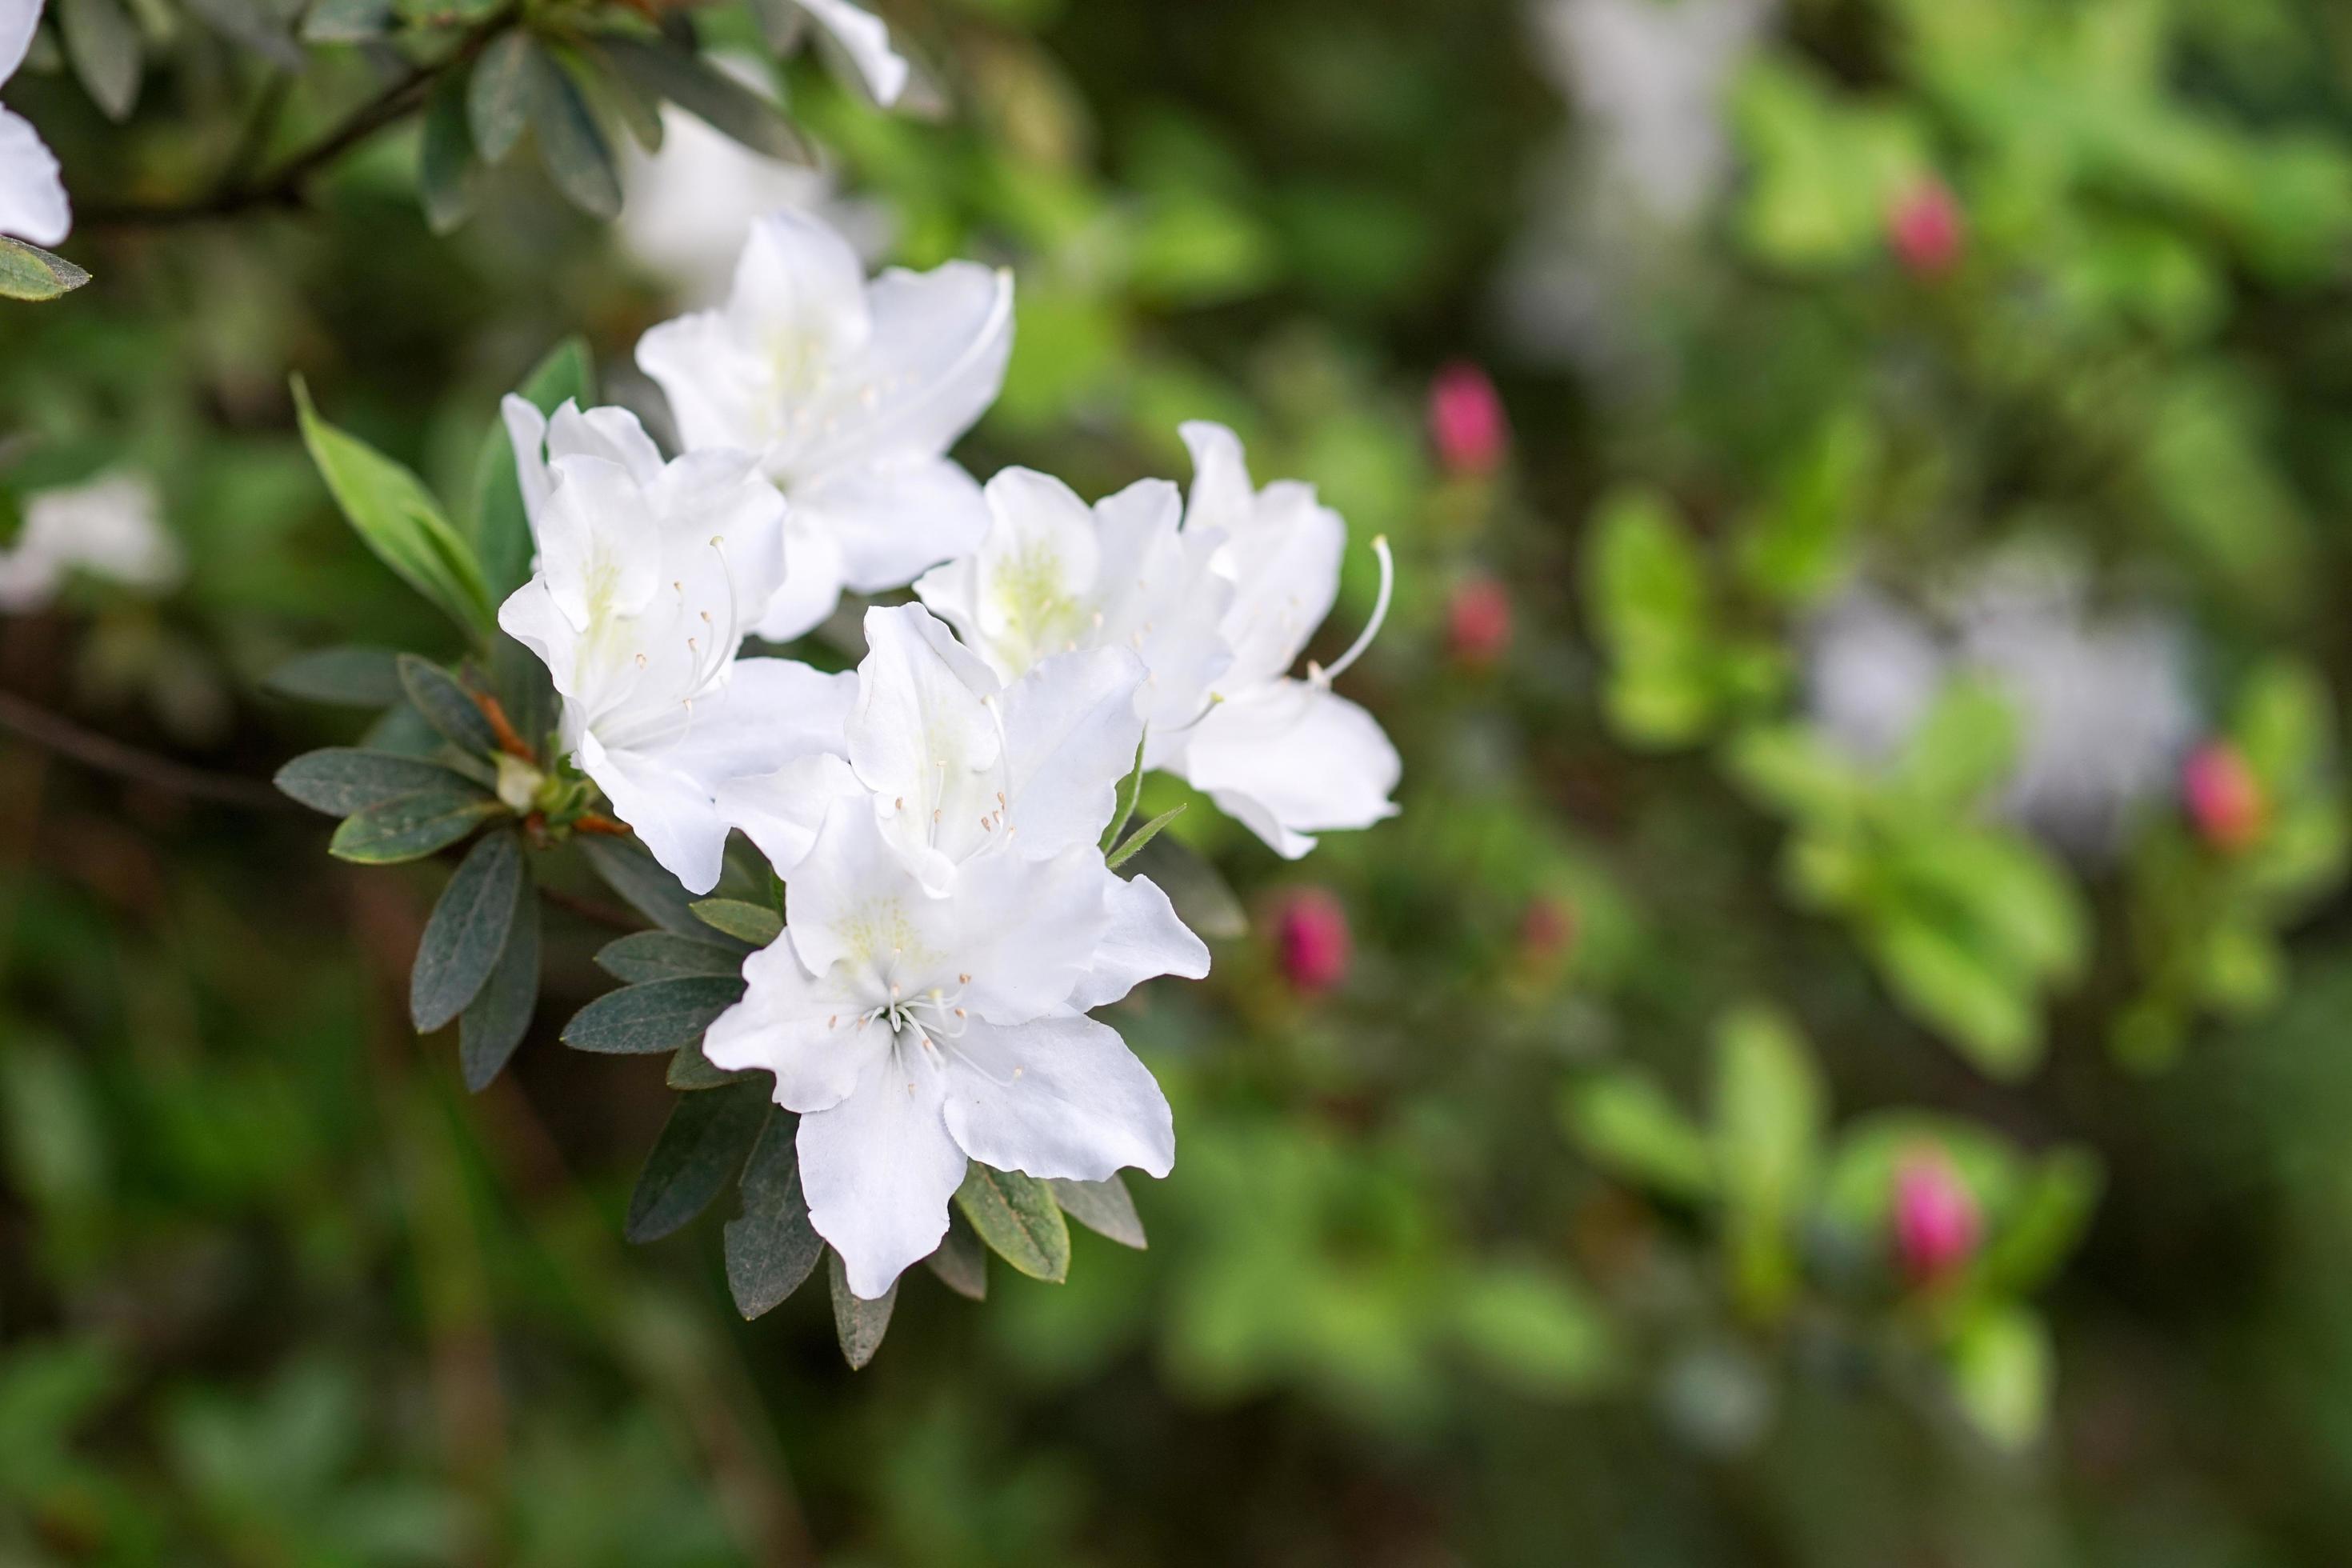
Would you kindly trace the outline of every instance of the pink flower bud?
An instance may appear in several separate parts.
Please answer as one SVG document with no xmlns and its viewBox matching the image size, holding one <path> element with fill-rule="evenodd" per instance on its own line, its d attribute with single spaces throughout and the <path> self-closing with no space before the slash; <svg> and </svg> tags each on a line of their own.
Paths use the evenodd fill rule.
<svg viewBox="0 0 2352 1568">
<path fill-rule="evenodd" d="M 1939 1280 L 1965 1263 L 1974 1252 L 1979 1238 L 1980 1215 L 1974 1197 L 1945 1155 L 1936 1150 L 1923 1150 L 1906 1158 L 1895 1171 L 1892 1225 L 1896 1253 L 1904 1273 L 1916 1285 Z"/>
<path fill-rule="evenodd" d="M 1490 473 L 1502 462 L 1508 447 L 1511 431 L 1496 387 L 1482 368 L 1462 360 L 1442 367 L 1431 384 L 1428 405 L 1429 435 L 1441 465 L 1451 474 L 1477 476 Z"/>
<path fill-rule="evenodd" d="M 2268 816 L 2263 787 L 2241 751 L 2228 741 L 2210 741 L 2194 750 L 2182 765 L 2182 789 L 2190 820 L 2208 845 L 2231 853 L 2250 847 L 2261 837 Z"/>
<path fill-rule="evenodd" d="M 1481 575 L 1466 579 L 1455 586 L 1447 606 L 1448 644 L 1454 658 L 1466 666 L 1480 669 L 1496 664 L 1508 647 L 1513 629 L 1512 602 L 1506 588 L 1494 579 Z"/>
<path fill-rule="evenodd" d="M 1567 900 L 1549 895 L 1538 895 L 1530 900 L 1522 912 L 1519 929 L 1519 942 L 1522 953 L 1533 962 L 1547 963 L 1566 954 L 1573 945 L 1579 930 L 1576 909 Z"/>
<path fill-rule="evenodd" d="M 1292 986 L 1303 994 L 1315 994 L 1330 991 L 1344 983 L 1351 964 L 1352 942 L 1346 910 L 1336 897 L 1321 888 L 1302 888 L 1288 893 L 1279 904 L 1274 924 L 1278 966 Z"/>
<path fill-rule="evenodd" d="M 1888 241 L 1900 264 L 1916 278 L 1936 278 L 1948 272 L 1959 260 L 1965 239 L 1963 214 L 1953 193 L 1941 180 L 1930 175 L 1916 181 L 1897 198 L 1888 216 Z"/>
</svg>

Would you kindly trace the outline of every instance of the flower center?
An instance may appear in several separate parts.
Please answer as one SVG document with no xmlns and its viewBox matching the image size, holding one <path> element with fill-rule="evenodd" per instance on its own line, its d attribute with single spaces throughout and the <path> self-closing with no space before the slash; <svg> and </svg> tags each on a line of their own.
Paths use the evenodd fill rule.
<svg viewBox="0 0 2352 1568">
<path fill-rule="evenodd" d="M 936 984 L 908 994 L 897 982 L 890 983 L 888 998 L 857 1016 L 858 1028 L 879 1021 L 895 1035 L 912 1034 L 919 1045 L 929 1047 L 935 1038 L 952 1040 L 961 1037 L 969 1016 L 961 1004 L 971 979 L 965 973 L 952 989 Z"/>
</svg>

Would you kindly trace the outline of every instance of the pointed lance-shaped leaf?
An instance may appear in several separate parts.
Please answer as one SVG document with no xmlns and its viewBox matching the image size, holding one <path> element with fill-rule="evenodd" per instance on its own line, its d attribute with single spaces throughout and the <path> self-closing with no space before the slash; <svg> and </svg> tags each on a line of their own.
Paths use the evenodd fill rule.
<svg viewBox="0 0 2352 1568">
<path fill-rule="evenodd" d="M 698 1215 L 738 1173 L 768 1120 L 769 1100 L 765 1084 L 747 1082 L 712 1091 L 679 1096 L 638 1179 L 631 1197 L 625 1232 L 630 1242 L 648 1242 L 671 1234 Z"/>
<path fill-rule="evenodd" d="M 816 160 L 807 142 L 774 103 L 710 66 L 698 55 L 665 39 L 640 39 L 616 37 L 603 40 L 603 46 L 620 70 L 647 91 L 674 103 L 746 147 L 773 159 L 812 166 Z"/>
<path fill-rule="evenodd" d="M 69 66 L 87 91 L 109 120 L 121 122 L 129 117 L 138 100 L 142 70 L 142 40 L 137 25 L 121 0 L 59 0 L 57 16 Z"/>
<path fill-rule="evenodd" d="M 955 1205 L 965 1214 L 982 1240 L 1016 1269 L 1034 1278 L 1060 1283 L 1066 1276 L 1071 1248 L 1067 1228 L 1055 1197 L 1044 1183 L 1016 1172 L 1002 1172 L 973 1163 L 954 1197 Z"/>
<path fill-rule="evenodd" d="M 495 595 L 502 599 L 528 580 L 534 546 L 519 484 L 513 446 L 502 417 L 494 411 L 476 461 L 473 489 L 474 540 L 486 579 Z M 596 399 L 592 353 L 583 340 L 574 336 L 556 344 L 514 390 L 543 415 L 551 416 L 567 400 L 587 409 Z"/>
<path fill-rule="evenodd" d="M 470 691 L 446 669 L 416 656 L 403 654 L 398 662 L 401 679 L 409 701 L 437 732 L 467 752 L 480 755 L 495 753 L 499 748 L 497 733 Z"/>
<path fill-rule="evenodd" d="M 466 777 L 432 761 L 401 754 L 354 748 L 328 748 L 301 754 L 282 766 L 273 781 L 278 790 L 308 807 L 341 818 L 401 796 L 436 790 L 474 791 Z"/>
<path fill-rule="evenodd" d="M 594 963 L 614 977 L 629 984 L 694 976 L 732 978 L 740 975 L 743 956 L 740 948 L 704 942 L 663 931 L 644 931 L 630 934 L 609 943 L 595 955 Z"/>
<path fill-rule="evenodd" d="M 1140 1250 L 1148 1247 L 1144 1228 L 1130 1194 L 1121 1177 L 1116 1173 L 1097 1183 L 1056 1178 L 1046 1184 L 1064 1212 L 1095 1232 L 1123 1246 Z"/>
<path fill-rule="evenodd" d="M 529 33 L 517 27 L 502 34 L 484 48 L 477 59 L 468 83 L 467 107 L 472 143 L 484 160 L 493 163 L 502 161 L 512 150 L 530 122 L 530 78 L 536 66 L 545 63 L 537 43 Z"/>
<path fill-rule="evenodd" d="M 283 696 L 329 705 L 379 710 L 404 700 L 394 649 L 353 645 L 329 647 L 296 656 L 276 666 L 261 682 L 266 689 Z"/>
<path fill-rule="evenodd" d="M 693 897 L 634 838 L 584 837 L 575 840 L 597 874 L 611 889 L 652 922 L 672 932 L 702 941 L 714 940 L 714 931 L 698 920 L 692 910 Z"/>
<path fill-rule="evenodd" d="M 986 1248 L 967 1218 L 960 1212 L 951 1210 L 949 1229 L 938 1250 L 924 1260 L 928 1268 L 950 1289 L 973 1301 L 986 1299 Z"/>
<path fill-rule="evenodd" d="M 462 70 L 446 73 L 429 92 L 424 111 L 419 143 L 418 180 L 420 199 L 429 230 L 438 237 L 454 232 L 470 215 L 475 202 L 477 168 L 467 101 L 467 76 Z"/>
<path fill-rule="evenodd" d="M 0 235 L 0 297 L 34 303 L 52 300 L 91 281 L 87 270 L 40 247 Z"/>
<path fill-rule="evenodd" d="M 853 1370 L 863 1369 L 877 1352 L 887 1330 L 897 1293 L 897 1282 L 880 1298 L 872 1301 L 860 1299 L 850 1290 L 840 1255 L 827 1251 L 828 1279 L 838 1341 L 845 1358 Z"/>
<path fill-rule="evenodd" d="M 711 929 L 756 947 L 764 947 L 774 942 L 782 930 L 782 919 L 776 911 L 764 906 L 730 899 L 703 899 L 691 905 L 694 915 Z"/>
<path fill-rule="evenodd" d="M 329 852 L 335 857 L 360 864 L 389 864 L 418 859 L 464 839 L 490 820 L 509 814 L 497 799 L 478 789 L 433 789 L 384 801 L 347 817 L 330 840 Z"/>
<path fill-rule="evenodd" d="M 557 188 L 572 205 L 596 217 L 609 219 L 619 216 L 623 197 L 614 153 L 569 68 L 541 50 L 526 79 L 530 125 L 537 142 L 541 161 Z"/>
<path fill-rule="evenodd" d="M 460 1017 L 460 1066 L 468 1091 L 481 1092 L 501 1071 L 527 1034 L 536 1005 L 540 984 L 541 913 L 525 861 L 523 887 L 495 968 Z"/>
<path fill-rule="evenodd" d="M 723 1227 L 726 1265 L 730 1291 L 740 1312 L 749 1321 L 772 1310 L 803 1284 L 827 1249 L 811 1225 L 797 1163 L 796 1142 L 797 1118 L 787 1110 L 773 1110 L 746 1165 L 740 1184 L 741 1214 Z"/>
<path fill-rule="evenodd" d="M 436 903 L 424 932 L 411 977 L 411 1016 L 418 1033 L 432 1033 L 453 1020 L 474 1000 L 498 963 L 524 889 L 523 857 L 519 835 L 510 829 L 483 837 L 468 852 Z"/>
<path fill-rule="evenodd" d="M 678 978 L 629 986 L 597 998 L 574 1016 L 562 1033 L 563 1042 L 576 1049 L 600 1054 L 650 1054 L 670 1052 L 698 1038 L 713 1021 L 743 995 L 744 983 L 739 978 Z"/>
<path fill-rule="evenodd" d="M 1153 818 L 1139 829 L 1106 858 L 1109 869 L 1117 870 L 1123 867 L 1139 854 L 1186 809 L 1188 803 L 1180 802 L 1177 805 Z"/>
</svg>

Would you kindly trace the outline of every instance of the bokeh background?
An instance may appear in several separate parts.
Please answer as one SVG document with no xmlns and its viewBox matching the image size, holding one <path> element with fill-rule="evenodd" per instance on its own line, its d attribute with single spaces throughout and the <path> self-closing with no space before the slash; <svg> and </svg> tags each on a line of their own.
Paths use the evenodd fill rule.
<svg viewBox="0 0 2352 1568">
<path fill-rule="evenodd" d="M 779 66 L 735 6 L 693 13 L 823 149 L 823 174 L 756 163 L 681 120 L 612 225 L 574 212 L 527 157 L 500 166 L 446 237 L 419 214 L 413 126 L 365 139 L 286 205 L 178 215 L 222 170 L 299 147 L 394 75 L 387 45 L 285 44 L 299 6 L 137 0 L 142 91 L 114 123 L 47 33 L 6 99 L 58 148 L 81 220 L 63 251 L 97 279 L 60 302 L 0 311 L 0 1561 L 35 1564 L 1275 1563 L 2247 1568 L 2352 1562 L 2352 917 L 2333 736 L 2352 662 L 2352 12 L 2315 0 L 905 0 L 880 7 L 927 73 L 918 113 L 875 110 L 807 58 Z M 1312 479 L 1358 541 L 1326 658 L 1370 613 L 1376 533 L 1401 560 L 1395 617 L 1348 682 L 1403 751 L 1402 816 L 1286 864 L 1205 808 L 1178 826 L 1247 919 L 1202 984 L 1157 984 L 1118 1016 L 1178 1107 L 1176 1173 L 1137 1186 L 1148 1252 L 1081 1235 L 1066 1285 L 995 1271 L 982 1305 L 911 1274 L 880 1355 L 849 1372 L 818 1289 L 748 1325 L 728 1300 L 714 1211 L 651 1247 L 624 1245 L 619 1215 L 671 1099 L 657 1061 L 577 1056 L 554 1033 L 604 983 L 588 958 L 610 932 L 553 909 L 540 1021 L 507 1078 L 467 1096 L 451 1038 L 408 1032 L 405 972 L 444 868 L 338 866 L 320 820 L 272 808 L 265 781 L 284 757 L 360 727 L 265 684 L 289 655 L 352 640 L 454 653 L 447 632 L 345 529 L 294 434 L 290 374 L 338 420 L 462 499 L 498 396 L 568 333 L 586 335 L 613 398 L 656 407 L 627 358 L 642 330 L 719 289 L 751 212 L 819 202 L 878 260 L 997 259 L 1018 273 L 1018 345 L 1003 400 L 961 450 L 976 472 L 1027 462 L 1093 493 L 1185 470 L 1177 422 L 1213 416 L 1244 433 L 1258 477 Z M 23 556 L 42 513 L 86 549 L 53 572 Z"/>
</svg>

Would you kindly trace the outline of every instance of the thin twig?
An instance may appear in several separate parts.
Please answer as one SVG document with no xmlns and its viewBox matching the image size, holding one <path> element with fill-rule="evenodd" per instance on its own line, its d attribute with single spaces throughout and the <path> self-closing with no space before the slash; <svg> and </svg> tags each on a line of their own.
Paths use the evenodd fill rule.
<svg viewBox="0 0 2352 1568">
<path fill-rule="evenodd" d="M 6 729 L 46 749 L 96 770 L 146 784 L 171 794 L 247 809 L 275 812 L 303 809 L 268 785 L 250 778 L 196 768 L 89 730 L 15 694 L 0 690 L 0 729 Z"/>
</svg>

